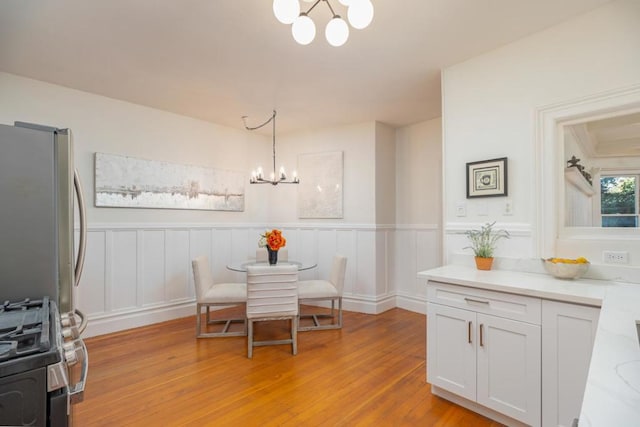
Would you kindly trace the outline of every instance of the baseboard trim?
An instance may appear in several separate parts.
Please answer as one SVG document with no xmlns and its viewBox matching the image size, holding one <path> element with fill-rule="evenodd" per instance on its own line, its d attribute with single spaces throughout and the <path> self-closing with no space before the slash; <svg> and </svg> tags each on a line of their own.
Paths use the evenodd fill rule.
<svg viewBox="0 0 640 427">
<path fill-rule="evenodd" d="M 107 315 L 97 315 L 89 316 L 87 328 L 83 334 L 85 338 L 102 335 L 175 319 L 195 315 L 195 301 L 182 302 L 182 303 L 162 305 L 132 309 L 125 312 L 112 313 Z M 358 312 L 369 314 L 379 314 L 396 307 L 396 295 L 388 295 L 375 300 L 354 296 L 343 296 L 343 310 Z M 318 303 L 318 305 L 330 307 L 330 303 Z M 194 337 L 195 335 L 195 322 L 194 324 Z"/>
<path fill-rule="evenodd" d="M 400 308 L 414 312 L 426 315 L 426 310 L 427 304 L 426 297 L 419 298 L 414 296 L 404 295 L 396 295 L 396 307 Z"/>
<path fill-rule="evenodd" d="M 375 299 L 370 299 L 354 296 L 343 296 L 343 308 L 346 310 L 369 314 L 379 314 L 396 307 L 395 300 L 395 295 L 388 295 Z"/>
<path fill-rule="evenodd" d="M 87 327 L 83 334 L 83 338 L 101 335 L 149 325 L 152 324 L 184 317 L 195 315 L 195 301 L 191 301 L 181 303 L 134 309 L 126 312 L 113 313 L 108 315 L 101 315 L 89 316 Z M 195 322 L 194 324 L 194 337 L 195 335 Z"/>
</svg>

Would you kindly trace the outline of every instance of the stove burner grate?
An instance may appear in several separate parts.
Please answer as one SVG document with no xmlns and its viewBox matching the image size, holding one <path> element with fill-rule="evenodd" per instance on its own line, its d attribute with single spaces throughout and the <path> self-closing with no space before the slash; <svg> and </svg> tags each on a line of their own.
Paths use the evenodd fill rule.
<svg viewBox="0 0 640 427">
<path fill-rule="evenodd" d="M 51 346 L 49 338 L 49 299 L 46 297 L 41 300 L 25 300 L 11 303 L 7 301 L 0 306 L 0 361 L 8 360 L 30 354 L 47 351 Z"/>
</svg>

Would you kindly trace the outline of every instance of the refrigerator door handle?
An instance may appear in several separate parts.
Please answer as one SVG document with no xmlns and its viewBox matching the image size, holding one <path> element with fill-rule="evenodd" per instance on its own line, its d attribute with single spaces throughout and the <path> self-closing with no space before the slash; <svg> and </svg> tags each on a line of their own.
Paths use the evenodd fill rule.
<svg viewBox="0 0 640 427">
<path fill-rule="evenodd" d="M 81 351 L 76 352 L 78 357 L 82 359 L 82 372 L 80 380 L 75 384 L 73 386 L 69 385 L 70 393 L 70 403 L 75 403 L 82 402 L 84 398 L 84 393 L 88 372 L 88 367 L 89 363 L 88 356 L 88 352 L 85 344 L 82 340 L 78 340 L 81 347 Z"/>
<path fill-rule="evenodd" d="M 83 312 L 81 312 L 78 308 L 74 309 L 74 315 L 78 316 L 80 318 L 81 322 L 79 326 L 78 327 L 78 332 L 81 336 L 82 334 L 86 328 L 88 323 L 88 319 L 86 317 Z"/>
<path fill-rule="evenodd" d="M 75 284 L 76 288 L 79 284 L 83 269 L 86 251 L 87 226 L 86 221 L 86 208 L 81 181 L 77 169 L 74 169 L 74 187 L 78 201 L 80 232 L 78 254 L 75 267 Z"/>
</svg>

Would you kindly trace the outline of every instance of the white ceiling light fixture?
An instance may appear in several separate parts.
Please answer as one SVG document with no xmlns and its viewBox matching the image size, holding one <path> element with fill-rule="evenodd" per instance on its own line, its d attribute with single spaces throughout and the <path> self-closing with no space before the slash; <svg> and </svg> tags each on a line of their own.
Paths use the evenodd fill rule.
<svg viewBox="0 0 640 427">
<path fill-rule="evenodd" d="M 246 120 L 247 116 L 242 116 L 245 128 L 251 131 L 259 129 L 272 122 L 272 139 L 273 161 L 273 169 L 268 179 L 264 177 L 264 171 L 260 165 L 256 170 L 252 171 L 250 180 L 250 184 L 270 184 L 274 185 L 283 184 L 299 184 L 299 180 L 297 176 L 297 172 L 293 170 L 293 178 L 289 181 L 287 181 L 287 176 L 284 167 L 281 166 L 277 175 L 276 174 L 276 161 L 275 140 L 275 136 L 276 110 L 273 110 L 272 116 L 266 121 L 258 126 L 252 127 L 247 126 Z"/>
<path fill-rule="evenodd" d="M 273 8 L 274 14 L 279 21 L 284 24 L 292 24 L 296 20 L 300 13 L 300 5 L 298 0 L 274 0 L 273 4 Z"/>
<path fill-rule="evenodd" d="M 349 0 L 348 14 L 347 14 L 349 22 L 354 28 L 359 29 L 364 29 L 371 23 L 373 19 L 374 11 L 373 6 L 370 0 Z"/>
<path fill-rule="evenodd" d="M 342 46 L 349 39 L 349 25 L 340 15 L 336 13 L 328 0 L 302 0 L 306 3 L 313 3 L 306 12 L 300 10 L 300 4 L 298 0 L 274 0 L 273 5 L 274 14 L 279 21 L 286 24 L 292 24 L 292 34 L 295 41 L 300 44 L 307 45 L 314 40 L 316 33 L 316 25 L 308 15 L 320 2 L 324 2 L 331 12 L 332 18 L 325 27 L 325 36 L 329 44 L 336 47 Z M 338 0 L 340 4 L 347 7 L 347 15 L 349 23 L 356 29 L 364 29 L 372 22 L 374 13 L 373 5 L 370 0 Z M 292 13 L 297 10 L 296 18 L 291 18 Z"/>
<path fill-rule="evenodd" d="M 313 41 L 316 34 L 316 30 L 314 22 L 305 13 L 301 13 L 299 17 L 293 22 L 292 29 L 292 35 L 296 42 L 302 45 L 307 45 Z"/>
<path fill-rule="evenodd" d="M 325 34 L 328 43 L 335 47 L 341 46 L 347 41 L 349 34 L 349 28 L 346 22 L 342 18 L 336 17 L 329 21 L 326 27 Z"/>
</svg>

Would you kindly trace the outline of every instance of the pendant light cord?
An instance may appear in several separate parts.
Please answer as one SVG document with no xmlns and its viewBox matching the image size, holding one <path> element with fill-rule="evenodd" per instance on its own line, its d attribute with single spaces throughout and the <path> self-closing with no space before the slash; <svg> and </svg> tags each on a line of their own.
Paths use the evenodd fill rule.
<svg viewBox="0 0 640 427">
<path fill-rule="evenodd" d="M 271 117 L 263 123 L 257 126 L 253 127 L 248 126 L 246 122 L 247 116 L 242 116 L 245 128 L 246 129 L 251 131 L 259 129 L 271 122 L 272 124 L 272 146 L 273 168 L 273 179 L 263 179 L 261 175 L 257 177 L 253 175 L 250 183 L 269 183 L 276 186 L 278 183 L 289 184 L 298 184 L 299 181 L 294 170 L 293 180 L 289 181 L 286 180 L 286 176 L 283 169 L 281 170 L 279 179 L 277 178 L 276 171 L 276 154 L 275 145 L 276 139 L 275 132 L 277 111 L 274 109 Z"/>
</svg>

